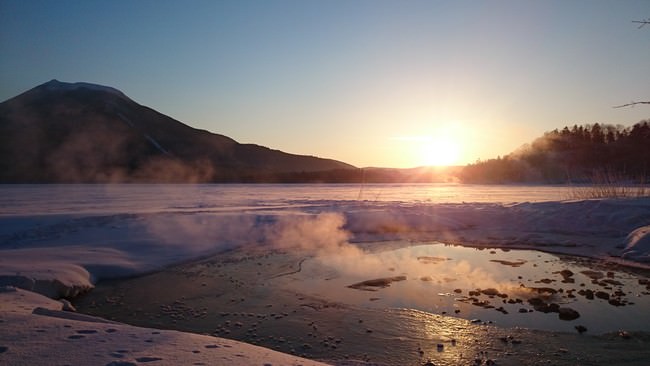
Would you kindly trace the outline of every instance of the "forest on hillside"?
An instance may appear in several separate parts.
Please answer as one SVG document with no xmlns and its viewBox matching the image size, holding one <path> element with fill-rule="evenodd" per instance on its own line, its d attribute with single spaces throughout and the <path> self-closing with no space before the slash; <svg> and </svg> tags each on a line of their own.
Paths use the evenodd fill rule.
<svg viewBox="0 0 650 366">
<path fill-rule="evenodd" d="M 630 127 L 598 123 L 566 127 L 548 132 L 541 137 L 508 155 L 470 164 L 463 168 L 459 175 L 460 180 L 465 183 L 521 183 L 530 182 L 553 183 L 612 183 L 616 182 L 645 183 L 650 179 L 650 120 L 643 120 Z"/>
</svg>

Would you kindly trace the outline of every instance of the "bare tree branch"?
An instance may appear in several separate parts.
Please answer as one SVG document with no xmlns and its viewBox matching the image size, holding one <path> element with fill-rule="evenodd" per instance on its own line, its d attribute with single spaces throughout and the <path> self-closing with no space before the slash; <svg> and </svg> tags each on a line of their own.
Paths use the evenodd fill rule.
<svg viewBox="0 0 650 366">
<path fill-rule="evenodd" d="M 627 107 L 634 106 L 638 104 L 650 104 L 650 101 L 642 101 L 638 102 L 632 102 L 625 104 L 617 106 L 612 107 L 614 108 L 622 108 Z M 650 18 L 646 18 L 648 19 L 639 20 L 635 20 L 631 22 L 634 23 L 640 24 L 638 28 L 640 29 L 641 28 L 645 26 L 650 24 Z"/>
<path fill-rule="evenodd" d="M 639 102 L 633 102 L 617 106 L 612 107 L 614 108 L 620 108 L 632 106 L 639 104 L 650 104 L 650 101 L 643 101 Z"/>
<path fill-rule="evenodd" d="M 635 23 L 640 24 L 638 28 L 642 28 L 643 27 L 650 24 L 650 18 L 643 20 L 632 21 L 632 23 Z"/>
</svg>

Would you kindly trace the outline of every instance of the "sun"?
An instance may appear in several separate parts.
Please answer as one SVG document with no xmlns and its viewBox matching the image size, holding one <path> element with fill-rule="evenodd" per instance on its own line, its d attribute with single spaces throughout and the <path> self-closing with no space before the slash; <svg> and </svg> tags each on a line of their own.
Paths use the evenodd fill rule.
<svg viewBox="0 0 650 366">
<path fill-rule="evenodd" d="M 432 166 L 449 166 L 458 164 L 460 153 L 460 146 L 458 142 L 448 137 L 441 137 L 439 138 L 434 138 L 422 144 L 421 151 L 421 160 L 423 165 Z"/>
</svg>

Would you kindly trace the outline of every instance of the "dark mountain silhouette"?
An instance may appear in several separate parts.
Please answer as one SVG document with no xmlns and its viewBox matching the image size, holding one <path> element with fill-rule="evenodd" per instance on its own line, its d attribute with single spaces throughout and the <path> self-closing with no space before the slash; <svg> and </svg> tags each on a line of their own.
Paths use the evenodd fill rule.
<svg viewBox="0 0 650 366">
<path fill-rule="evenodd" d="M 333 160 L 287 153 L 252 144 L 241 144 L 228 137 L 193 128 L 147 107 L 138 104 L 116 89 L 88 83 L 66 83 L 52 80 L 0 104 L 0 183 L 88 182 L 242 182 L 273 181 L 282 176 L 297 176 L 301 174 L 322 175 L 327 171 L 359 171 L 351 165 Z"/>
</svg>

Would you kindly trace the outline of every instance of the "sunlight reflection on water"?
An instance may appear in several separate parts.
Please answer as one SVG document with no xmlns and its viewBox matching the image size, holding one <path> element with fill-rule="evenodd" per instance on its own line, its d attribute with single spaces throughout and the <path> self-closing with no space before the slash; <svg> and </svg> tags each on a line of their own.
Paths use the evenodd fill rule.
<svg viewBox="0 0 650 366">
<path fill-rule="evenodd" d="M 491 322 L 501 326 L 516 326 L 537 329 L 575 332 L 575 325 L 585 325 L 592 334 L 620 330 L 650 330 L 650 318 L 646 311 L 650 306 L 650 297 L 645 286 L 640 285 L 638 275 L 608 268 L 596 270 L 604 277 L 596 281 L 583 272 L 593 269 L 593 263 L 530 250 L 477 249 L 439 244 L 411 246 L 351 257 L 329 253 L 304 261 L 302 272 L 293 276 L 294 280 L 287 283 L 290 288 L 343 302 L 371 308 L 398 308 L 415 309 L 435 314 L 443 314 Z M 569 321 L 559 319 L 557 312 L 534 311 L 535 307 L 527 301 L 533 298 L 540 298 L 549 304 L 553 303 L 576 310 L 581 316 L 577 319 Z M 613 306 L 604 296 L 626 302 L 627 306 Z M 590 299 L 583 293 L 590 290 L 603 296 Z M 560 272 L 567 269 L 573 273 L 567 282 Z"/>
</svg>

